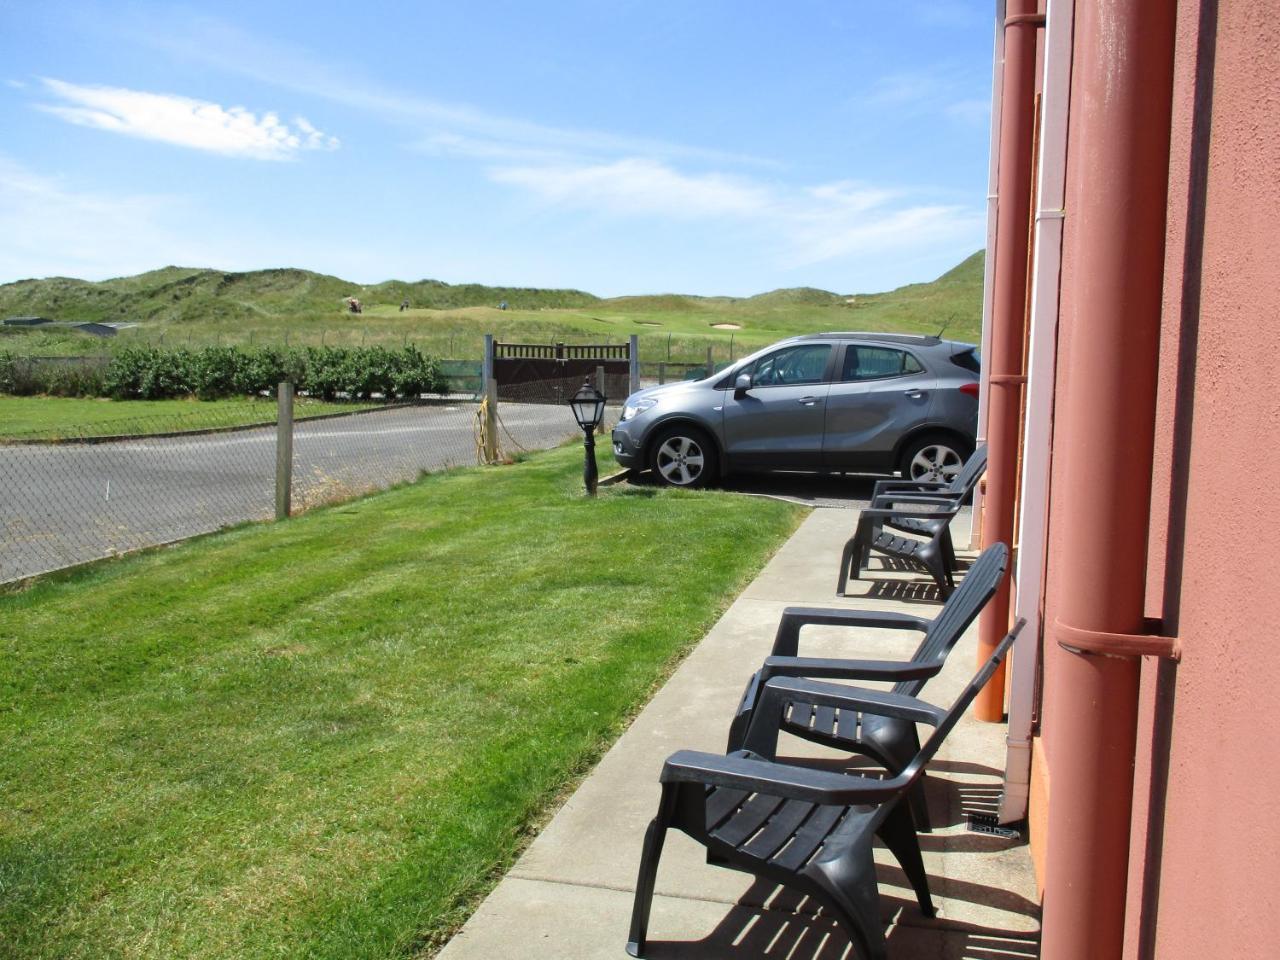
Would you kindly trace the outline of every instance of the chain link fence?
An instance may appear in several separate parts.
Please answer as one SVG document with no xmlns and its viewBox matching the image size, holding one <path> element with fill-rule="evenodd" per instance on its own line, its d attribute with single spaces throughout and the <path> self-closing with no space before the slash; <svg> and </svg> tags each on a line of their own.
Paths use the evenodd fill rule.
<svg viewBox="0 0 1280 960">
<path fill-rule="evenodd" d="M 0 436 L 0 584 L 114 555 L 174 541 L 248 521 L 269 520 L 275 515 L 277 471 L 277 407 L 274 402 L 203 405 L 192 413 Z M 299 405 L 292 431 L 291 497 L 294 513 L 416 479 L 421 473 L 479 463 L 480 405 L 470 399 L 439 398 L 404 404 L 376 405 L 335 415 L 309 416 L 307 405 Z M 534 383 L 499 404 L 496 413 L 500 443 L 507 455 L 553 447 L 579 434 L 566 403 L 581 382 Z"/>
</svg>

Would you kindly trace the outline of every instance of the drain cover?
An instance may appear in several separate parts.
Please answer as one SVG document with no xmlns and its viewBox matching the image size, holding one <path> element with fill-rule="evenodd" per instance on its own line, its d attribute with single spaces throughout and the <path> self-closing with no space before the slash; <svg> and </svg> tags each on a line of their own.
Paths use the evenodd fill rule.
<svg viewBox="0 0 1280 960">
<path fill-rule="evenodd" d="M 1020 839 L 1020 834 L 1018 830 L 1003 826 L 998 823 L 996 816 L 990 814 L 966 813 L 968 831 L 972 832 L 989 835 L 1011 840 Z"/>
</svg>

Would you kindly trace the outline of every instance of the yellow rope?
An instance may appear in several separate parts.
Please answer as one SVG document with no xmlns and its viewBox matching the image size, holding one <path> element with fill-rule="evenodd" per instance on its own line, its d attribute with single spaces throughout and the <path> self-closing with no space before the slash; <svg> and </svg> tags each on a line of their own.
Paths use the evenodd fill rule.
<svg viewBox="0 0 1280 960">
<path fill-rule="evenodd" d="M 499 437 L 495 436 L 493 440 L 494 459 L 491 461 L 486 458 L 485 452 L 489 445 L 487 433 L 487 428 L 489 405 L 489 400 L 486 395 L 482 400 L 477 410 L 474 428 L 474 437 L 476 446 L 477 464 L 482 465 L 506 462 L 506 456 L 501 447 Z M 495 413 L 495 420 L 501 424 L 501 419 Z M 504 423 L 501 428 L 506 429 Z"/>
</svg>

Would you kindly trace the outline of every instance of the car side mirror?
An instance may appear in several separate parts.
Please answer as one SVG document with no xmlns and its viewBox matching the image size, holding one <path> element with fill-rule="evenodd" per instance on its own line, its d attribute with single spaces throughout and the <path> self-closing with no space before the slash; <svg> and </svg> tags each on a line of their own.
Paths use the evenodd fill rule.
<svg viewBox="0 0 1280 960">
<path fill-rule="evenodd" d="M 748 392 L 751 388 L 752 384 L 752 380 L 749 374 L 744 373 L 738 375 L 735 380 L 734 391 L 735 389 L 735 396 L 741 396 Z"/>
</svg>

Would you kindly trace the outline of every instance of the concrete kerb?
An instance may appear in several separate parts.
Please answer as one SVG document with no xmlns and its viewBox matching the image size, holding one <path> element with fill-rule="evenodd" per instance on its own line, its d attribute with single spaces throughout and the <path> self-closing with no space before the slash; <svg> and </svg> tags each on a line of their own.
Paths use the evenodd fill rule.
<svg viewBox="0 0 1280 960">
<path fill-rule="evenodd" d="M 894 599 L 882 589 L 884 580 L 921 581 L 918 575 L 874 570 L 856 597 L 834 598 L 835 566 L 853 519 L 846 510 L 815 510 L 674 673 L 439 956 L 444 960 L 475 960 L 500 956 L 614 958 L 622 955 L 644 830 L 658 803 L 657 775 L 666 756 L 678 748 L 722 751 L 728 722 L 746 679 L 767 653 L 782 609 L 790 603 L 895 610 L 932 617 L 938 604 Z M 1003 761 L 1003 726 L 964 721 L 936 759 L 927 788 L 937 830 L 922 843 L 939 916 L 931 921 L 920 914 L 902 876 L 885 851 L 877 851 L 891 956 L 951 957 L 975 930 L 1023 949 L 1038 936 L 1038 910 L 1034 880 L 1025 846 L 965 832 L 965 813 L 982 809 L 998 790 Z M 830 923 L 792 895 L 740 873 L 707 866 L 702 848 L 674 832 L 668 841 L 659 872 L 651 932 L 654 956 L 708 957 L 774 955 L 772 943 L 795 940 L 788 955 L 808 960 L 845 955 L 847 944 Z M 810 627 L 805 633 L 805 654 L 897 659 L 910 653 L 917 636 Z M 927 692 L 929 700 L 946 704 L 974 671 L 974 636 L 968 636 Z M 792 756 L 821 755 L 821 749 L 789 738 L 785 749 Z"/>
</svg>

